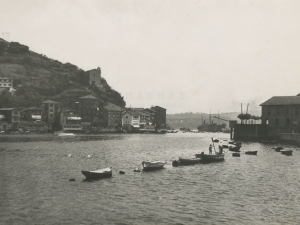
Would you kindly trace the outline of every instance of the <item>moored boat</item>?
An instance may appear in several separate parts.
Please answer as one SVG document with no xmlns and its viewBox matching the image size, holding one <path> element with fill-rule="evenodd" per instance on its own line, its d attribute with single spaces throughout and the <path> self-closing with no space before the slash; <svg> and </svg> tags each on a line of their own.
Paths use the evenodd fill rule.
<svg viewBox="0 0 300 225">
<path fill-rule="evenodd" d="M 107 178 L 112 176 L 112 167 L 107 167 L 109 168 L 105 168 L 93 171 L 81 171 L 82 173 L 86 178 L 87 179 L 96 179 Z"/>
<path fill-rule="evenodd" d="M 257 152 L 259 151 L 245 151 L 245 154 L 252 155 L 257 155 Z"/>
<path fill-rule="evenodd" d="M 200 158 L 179 158 L 179 160 L 178 160 L 181 165 L 190 165 L 199 163 L 201 160 Z"/>
<path fill-rule="evenodd" d="M 202 159 L 203 162 L 213 162 L 222 161 L 224 160 L 224 156 L 223 152 L 221 155 L 220 153 L 214 154 L 204 154 L 204 152 L 203 152 L 199 154 L 195 154 L 195 157 L 198 158 Z"/>
<path fill-rule="evenodd" d="M 143 161 L 142 164 L 143 169 L 144 171 L 151 170 L 162 169 L 163 167 L 166 163 L 166 161 L 159 161 L 147 162 Z"/>
<path fill-rule="evenodd" d="M 275 151 L 279 152 L 284 149 L 283 148 L 283 147 L 279 146 L 275 148 Z"/>
<path fill-rule="evenodd" d="M 240 146 L 231 145 L 227 148 L 229 148 L 229 151 L 240 152 Z"/>
<path fill-rule="evenodd" d="M 292 152 L 294 151 L 290 150 L 280 150 L 281 153 L 285 155 L 292 155 Z"/>
</svg>

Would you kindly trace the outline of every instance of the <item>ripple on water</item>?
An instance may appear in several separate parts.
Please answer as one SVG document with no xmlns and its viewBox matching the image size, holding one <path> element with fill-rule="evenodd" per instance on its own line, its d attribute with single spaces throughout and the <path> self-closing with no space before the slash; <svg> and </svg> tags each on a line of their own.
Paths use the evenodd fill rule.
<svg viewBox="0 0 300 225">
<path fill-rule="evenodd" d="M 292 157 L 287 157 L 271 149 L 276 146 L 250 142 L 243 143 L 241 157 L 232 157 L 231 151 L 226 153 L 224 162 L 177 167 L 172 167 L 172 161 L 182 157 L 191 157 L 195 154 L 207 150 L 211 140 L 211 134 L 187 134 L 145 135 L 105 135 L 97 137 L 63 138 L 55 138 L 50 141 L 29 142 L 3 142 L 0 151 L 0 188 L 0 222 L 7 224 L 91 224 L 96 223 L 111 224 L 248 224 L 296 224 L 300 220 L 299 211 L 300 206 L 299 177 L 299 152 L 297 147 L 289 146 L 294 151 Z M 113 178 L 94 181 L 86 181 L 80 171 L 103 168 L 113 165 Z M 141 162 L 146 160 L 167 160 L 166 168 L 158 171 L 135 173 L 134 168 L 139 166 Z M 258 150 L 258 156 L 246 155 L 242 152 L 249 150 Z M 216 137 L 228 139 L 228 135 L 212 134 Z M 124 175 L 118 174 L 119 170 L 126 171 Z M 76 182 L 69 182 L 70 177 L 75 178 Z"/>
</svg>

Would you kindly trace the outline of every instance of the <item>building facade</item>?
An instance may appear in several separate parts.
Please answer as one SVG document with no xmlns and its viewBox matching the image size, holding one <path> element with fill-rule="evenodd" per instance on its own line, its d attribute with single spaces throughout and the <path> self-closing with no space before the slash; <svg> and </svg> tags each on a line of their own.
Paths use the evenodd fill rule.
<svg viewBox="0 0 300 225">
<path fill-rule="evenodd" d="M 0 119 L 2 123 L 2 129 L 7 130 L 11 129 L 12 130 L 16 130 L 19 128 L 20 120 L 20 111 L 16 108 L 1 108 L 0 111 Z"/>
<path fill-rule="evenodd" d="M 31 108 L 27 108 L 20 111 L 21 122 L 22 121 L 41 121 L 42 119 L 42 111 L 44 111 L 40 108 L 34 107 L 29 107 Z"/>
<path fill-rule="evenodd" d="M 275 96 L 266 101 L 260 105 L 262 108 L 262 124 L 266 124 L 269 128 L 275 132 L 293 132 L 293 123 L 294 123 L 300 120 L 300 95 L 296 96 Z"/>
<path fill-rule="evenodd" d="M 7 90 L 11 92 L 14 90 L 13 87 L 13 79 L 8 78 L 3 76 L 0 76 L 0 92 L 4 90 Z"/>
<path fill-rule="evenodd" d="M 55 127 L 54 123 L 55 124 L 56 122 L 58 126 L 59 124 L 59 116 L 60 108 L 59 103 L 51 100 L 47 100 L 47 101 L 42 102 L 42 110 L 43 108 L 42 121 L 43 121 L 47 123 L 50 130 L 53 130 Z"/>
<path fill-rule="evenodd" d="M 101 125 L 108 128 L 121 128 L 122 124 L 122 113 L 124 110 L 124 109 L 111 103 L 101 108 L 100 111 Z"/>
<path fill-rule="evenodd" d="M 97 115 L 97 111 L 98 99 L 95 97 L 91 95 L 86 95 L 88 96 L 80 97 L 79 100 L 79 112 L 81 116 L 82 121 L 85 122 L 85 125 L 88 125 L 87 122 L 92 122 L 95 118 Z"/>
<path fill-rule="evenodd" d="M 93 69 L 85 72 L 84 76 L 83 80 L 84 78 L 84 83 L 87 85 L 101 85 L 101 70 L 99 66 L 97 69 Z"/>
<path fill-rule="evenodd" d="M 157 129 L 166 129 L 166 109 L 159 106 L 155 106 L 150 108 L 156 112 L 155 115 L 155 119 L 154 123 L 155 123 Z"/>
<path fill-rule="evenodd" d="M 60 125 L 63 131 L 82 131 L 81 117 L 80 116 L 79 112 L 78 112 L 74 110 L 65 110 L 60 113 Z"/>
<path fill-rule="evenodd" d="M 131 110 L 127 110 L 122 113 L 122 126 L 124 130 L 130 131 L 135 130 L 139 130 L 140 128 L 140 115 L 137 111 Z"/>
</svg>

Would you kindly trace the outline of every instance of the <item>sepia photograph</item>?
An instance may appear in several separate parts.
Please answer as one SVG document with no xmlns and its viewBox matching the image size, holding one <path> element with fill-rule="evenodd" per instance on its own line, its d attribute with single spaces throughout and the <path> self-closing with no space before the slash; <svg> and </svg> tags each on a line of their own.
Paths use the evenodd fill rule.
<svg viewBox="0 0 300 225">
<path fill-rule="evenodd" d="M 0 0 L 0 225 L 155 225 L 159 224 L 174 225 L 298 225 L 300 220 L 300 17 L 300 2 L 294 0 L 62 0 Z"/>
</svg>

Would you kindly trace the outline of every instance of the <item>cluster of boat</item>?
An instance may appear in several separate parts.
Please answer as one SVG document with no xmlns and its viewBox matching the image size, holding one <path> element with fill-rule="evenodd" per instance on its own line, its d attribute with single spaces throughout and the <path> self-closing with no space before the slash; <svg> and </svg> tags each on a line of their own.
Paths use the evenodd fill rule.
<svg viewBox="0 0 300 225">
<path fill-rule="evenodd" d="M 214 152 L 207 154 L 203 152 L 195 155 L 195 157 L 191 158 L 179 158 L 178 160 L 174 160 L 172 163 L 173 166 L 190 165 L 200 163 L 218 162 L 224 160 L 224 149 L 228 149 L 228 150 L 233 152 L 232 156 L 240 156 L 240 150 L 242 143 L 238 142 L 229 141 L 224 144 L 223 143 L 219 145 L 218 151 L 216 151 L 214 144 L 220 141 L 217 139 L 212 139 L 213 143 Z M 91 171 L 81 171 L 84 176 L 88 179 L 94 179 L 107 178 L 112 176 L 112 167 L 108 167 L 103 169 Z M 144 161 L 141 163 L 141 167 L 136 168 L 134 171 L 136 172 L 153 170 L 162 169 L 166 163 L 166 161 Z M 274 150 L 283 154 L 287 155 L 291 155 L 293 151 L 291 150 L 284 150 L 281 146 L 273 148 Z M 244 151 L 245 154 L 253 155 L 257 155 L 257 151 Z M 120 171 L 119 174 L 123 174 L 126 172 Z M 222 140 L 225 141 L 227 140 Z"/>
</svg>

